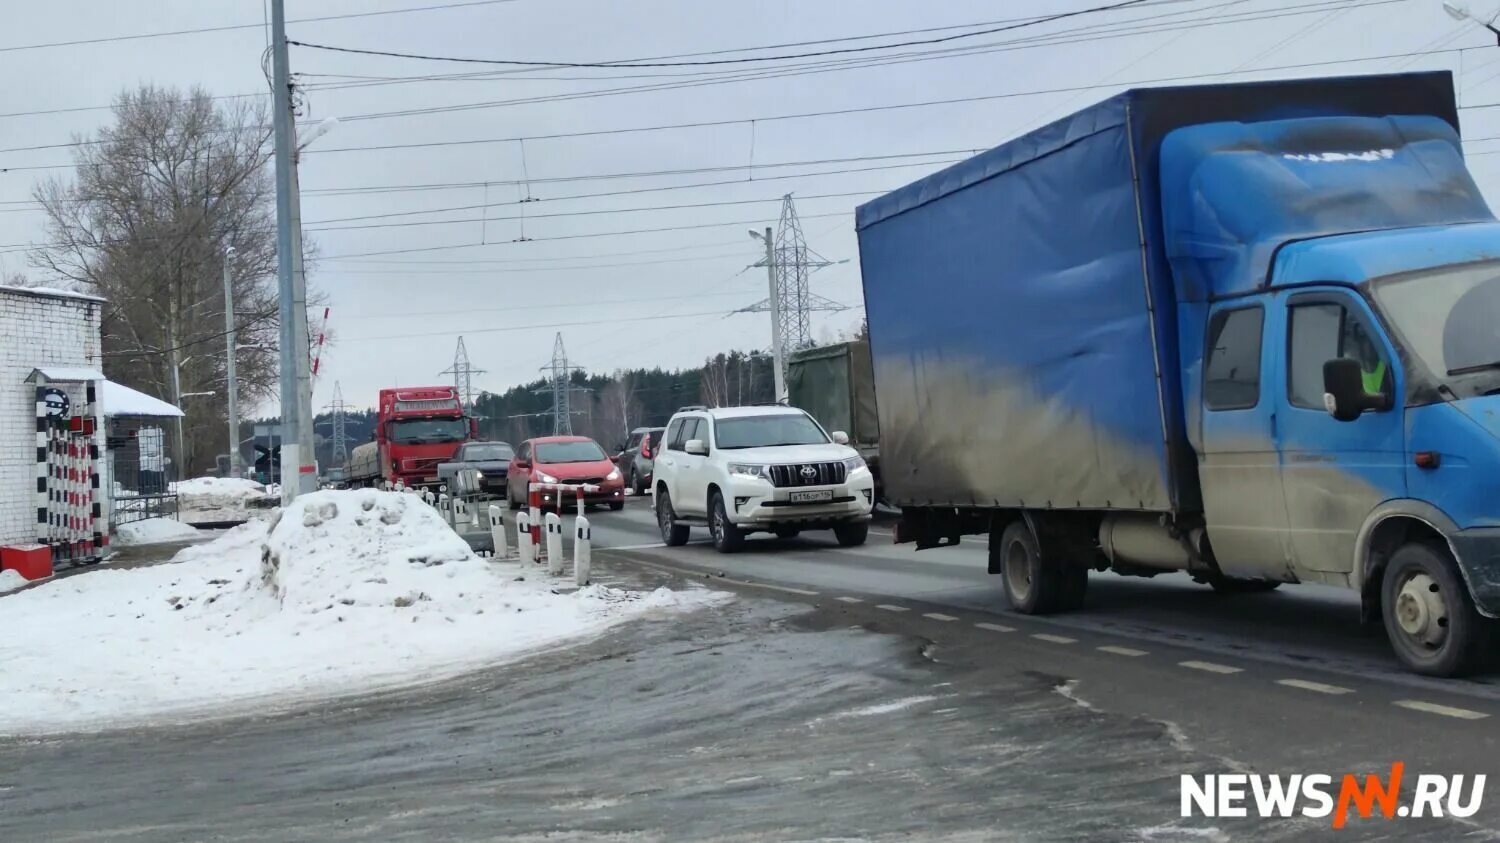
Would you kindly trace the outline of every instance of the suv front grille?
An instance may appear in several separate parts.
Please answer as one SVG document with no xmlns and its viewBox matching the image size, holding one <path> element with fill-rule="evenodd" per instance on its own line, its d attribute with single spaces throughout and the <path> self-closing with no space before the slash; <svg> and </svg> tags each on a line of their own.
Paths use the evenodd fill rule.
<svg viewBox="0 0 1500 843">
<path fill-rule="evenodd" d="M 810 463 L 769 466 L 771 479 L 774 486 L 783 487 L 834 485 L 843 483 L 846 478 L 846 471 L 843 462 Z"/>
</svg>

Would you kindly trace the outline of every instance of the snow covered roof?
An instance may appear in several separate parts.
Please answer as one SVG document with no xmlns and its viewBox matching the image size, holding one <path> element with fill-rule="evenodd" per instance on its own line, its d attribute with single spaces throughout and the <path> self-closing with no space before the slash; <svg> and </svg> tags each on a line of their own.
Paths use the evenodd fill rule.
<svg viewBox="0 0 1500 843">
<path fill-rule="evenodd" d="M 104 379 L 104 375 L 99 370 L 87 367 L 69 366 L 44 366 L 33 369 L 26 381 L 34 383 L 39 381 L 39 375 L 47 381 L 60 382 L 99 381 Z"/>
<path fill-rule="evenodd" d="M 102 386 L 102 403 L 105 417 L 130 416 L 169 417 L 180 417 L 184 415 L 181 409 L 165 401 L 105 379 Z"/>
<path fill-rule="evenodd" d="M 105 302 L 103 298 L 89 294 L 60 288 L 4 285 L 0 285 L 0 292 L 56 298 L 69 298 L 97 302 Z"/>
</svg>

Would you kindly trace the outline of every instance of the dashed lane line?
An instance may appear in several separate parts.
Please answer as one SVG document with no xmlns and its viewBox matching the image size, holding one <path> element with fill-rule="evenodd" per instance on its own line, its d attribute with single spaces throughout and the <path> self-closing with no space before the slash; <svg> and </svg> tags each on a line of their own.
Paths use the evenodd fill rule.
<svg viewBox="0 0 1500 843">
<path fill-rule="evenodd" d="M 954 616 L 941 613 L 931 612 L 933 613 L 924 613 L 923 617 L 943 622 L 953 622 L 959 620 Z"/>
<path fill-rule="evenodd" d="M 1031 637 L 1040 640 L 1052 643 L 1061 644 L 1071 644 L 1076 643 L 1077 639 L 1045 633 L 1034 633 Z"/>
<path fill-rule="evenodd" d="M 887 611 L 896 612 L 905 612 L 909 611 L 909 608 L 900 606 L 885 604 L 877 604 L 875 608 Z"/>
<path fill-rule="evenodd" d="M 1139 657 L 1147 655 L 1147 651 L 1127 647 L 1111 645 L 1098 646 L 1096 649 L 1102 652 L 1128 657 Z"/>
<path fill-rule="evenodd" d="M 1488 717 L 1486 713 L 1417 700 L 1396 700 L 1393 704 L 1400 707 L 1432 714 L 1461 719 L 1476 720 Z"/>
<path fill-rule="evenodd" d="M 1210 662 L 1191 660 L 1187 661 L 1179 662 L 1179 666 L 1191 669 L 1220 674 L 1235 674 L 1243 671 L 1242 668 L 1229 666 Z"/>
<path fill-rule="evenodd" d="M 990 623 L 975 623 L 975 627 L 995 632 L 1005 633 L 1014 632 L 1015 628 L 1013 627 Z"/>
<path fill-rule="evenodd" d="M 835 599 L 842 602 L 854 604 L 864 602 L 859 598 L 844 596 L 840 596 Z"/>
<path fill-rule="evenodd" d="M 1331 695 L 1339 695 L 1353 693 L 1353 689 L 1313 681 L 1297 679 L 1280 679 L 1275 682 L 1284 686 Z"/>
</svg>

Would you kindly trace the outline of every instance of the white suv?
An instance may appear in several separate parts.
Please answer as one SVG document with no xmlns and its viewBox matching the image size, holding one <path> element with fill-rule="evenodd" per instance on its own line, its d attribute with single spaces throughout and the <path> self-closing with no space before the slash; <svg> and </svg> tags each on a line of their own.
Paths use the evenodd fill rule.
<svg viewBox="0 0 1500 843">
<path fill-rule="evenodd" d="M 842 432 L 828 433 L 802 410 L 781 406 L 714 408 L 684 407 L 670 420 L 654 463 L 655 510 L 664 542 L 674 547 L 687 542 L 691 526 L 707 526 L 720 553 L 739 549 L 747 532 L 772 532 L 785 539 L 796 535 L 803 529 L 832 529 L 842 547 L 864 543 L 874 502 L 874 480 L 868 468 Z"/>
</svg>

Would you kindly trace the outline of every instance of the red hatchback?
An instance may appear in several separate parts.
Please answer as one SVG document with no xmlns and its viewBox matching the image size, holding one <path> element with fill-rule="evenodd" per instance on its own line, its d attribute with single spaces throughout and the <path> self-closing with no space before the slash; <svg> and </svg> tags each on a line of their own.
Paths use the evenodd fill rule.
<svg viewBox="0 0 1500 843">
<path fill-rule="evenodd" d="M 585 495 L 586 504 L 608 504 L 613 511 L 624 507 L 624 482 L 620 471 L 605 452 L 594 440 L 579 436 L 551 436 L 526 440 L 516 449 L 507 473 L 507 499 L 512 509 L 518 509 L 526 504 L 530 482 L 594 485 L 600 488 Z M 574 494 L 564 493 L 562 501 L 556 501 L 557 494 L 549 490 L 543 492 L 542 505 L 547 508 L 572 505 L 576 499 Z"/>
</svg>

